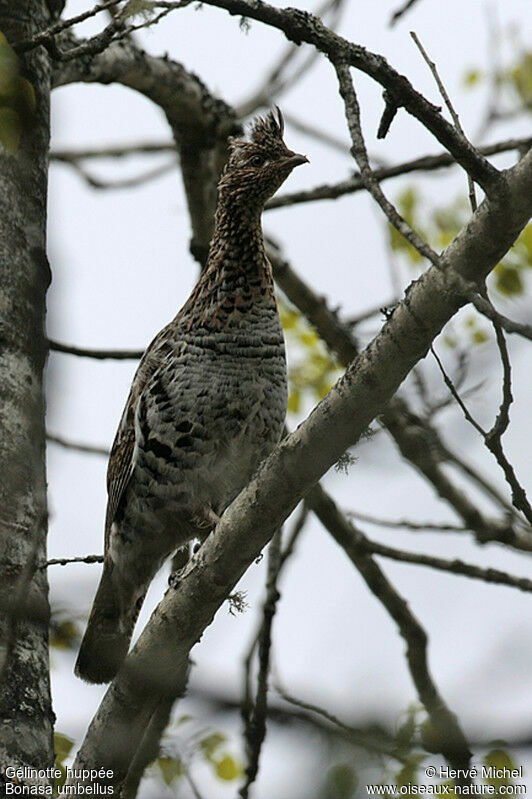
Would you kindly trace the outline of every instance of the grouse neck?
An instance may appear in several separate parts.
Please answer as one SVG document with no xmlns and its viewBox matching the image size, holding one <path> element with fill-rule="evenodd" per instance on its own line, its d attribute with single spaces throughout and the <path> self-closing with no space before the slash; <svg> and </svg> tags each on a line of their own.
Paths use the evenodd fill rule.
<svg viewBox="0 0 532 799">
<path fill-rule="evenodd" d="M 233 202 L 226 198 L 221 198 L 216 214 L 214 230 L 211 243 L 207 267 L 214 266 L 224 271 L 255 272 L 257 267 L 261 268 L 265 260 L 264 243 L 261 222 L 261 209 L 257 210 L 249 205 Z"/>
</svg>

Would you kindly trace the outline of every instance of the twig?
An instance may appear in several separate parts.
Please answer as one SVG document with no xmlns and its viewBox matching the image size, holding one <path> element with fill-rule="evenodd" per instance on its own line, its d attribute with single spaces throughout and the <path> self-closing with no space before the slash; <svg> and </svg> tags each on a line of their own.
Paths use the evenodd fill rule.
<svg viewBox="0 0 532 799">
<path fill-rule="evenodd" d="M 280 596 L 277 585 L 281 565 L 282 530 L 278 530 L 274 535 L 270 543 L 268 551 L 268 564 L 266 588 L 266 597 L 262 610 L 263 617 L 258 638 L 259 671 L 257 681 L 257 688 L 254 704 L 248 716 L 244 732 L 245 736 L 247 757 L 246 779 L 239 792 L 241 799 L 247 799 L 249 795 L 249 788 L 255 780 L 257 775 L 261 750 L 266 731 L 268 682 L 270 667 L 271 631 L 277 605 Z"/>
<path fill-rule="evenodd" d="M 300 504 L 300 510 L 298 515 L 295 520 L 285 545 L 281 552 L 279 562 L 279 575 L 286 562 L 292 555 L 296 545 L 308 519 L 309 510 L 304 501 Z"/>
<path fill-rule="evenodd" d="M 439 693 L 430 673 L 427 661 L 427 635 L 403 598 L 392 585 L 371 556 L 365 551 L 366 538 L 352 526 L 339 510 L 332 499 L 318 485 L 307 493 L 307 502 L 325 527 L 344 550 L 374 595 L 384 606 L 397 625 L 407 647 L 406 655 L 411 675 L 420 699 L 428 713 L 434 729 L 438 749 L 454 768 L 467 769 L 471 756 L 468 744 L 456 717 L 449 709 Z"/>
<path fill-rule="evenodd" d="M 160 166 L 143 172 L 138 175 L 120 179 L 106 180 L 97 177 L 89 172 L 76 160 L 69 160 L 63 159 L 62 162 L 71 168 L 92 188 L 100 190 L 118 190 L 126 188 L 133 188 L 144 185 L 167 174 L 177 167 L 175 160 L 167 163 Z"/>
<path fill-rule="evenodd" d="M 355 174 L 353 177 L 335 184 L 325 184 L 306 191 L 287 193 L 282 193 L 268 202 L 266 209 L 272 209 L 321 200 L 327 200 L 334 199 L 363 190 L 365 188 L 365 184 L 360 174 Z M 393 166 L 374 169 L 373 174 L 375 179 L 381 181 L 418 171 L 432 171 L 443 168 L 458 166 L 456 160 L 448 153 L 425 156 Z M 520 146 L 528 147 L 532 145 L 532 138 L 528 137 L 521 139 L 512 139 L 504 141 L 485 147 L 480 148 L 479 152 L 486 156 L 519 149 Z"/>
<path fill-rule="evenodd" d="M 47 560 L 46 563 L 38 568 L 43 569 L 53 565 L 58 565 L 63 566 L 74 563 L 87 563 L 85 564 L 103 563 L 104 559 L 104 555 L 89 555 L 85 556 L 81 556 L 69 558 L 56 558 Z"/>
<path fill-rule="evenodd" d="M 428 66 L 435 80 L 441 95 L 450 113 L 457 131 L 463 138 L 465 142 L 469 143 L 461 125 L 458 115 L 452 103 L 438 72 L 436 65 L 429 57 L 415 32 L 411 30 L 410 35 Z M 472 211 L 475 212 L 477 206 L 474 183 L 470 175 L 466 172 L 469 196 Z"/>
<path fill-rule="evenodd" d="M 307 54 L 300 65 L 290 74 L 286 76 L 286 71 L 300 51 L 297 45 L 290 43 L 285 49 L 263 82 L 261 87 L 257 90 L 248 99 L 237 105 L 236 110 L 238 118 L 245 118 L 256 112 L 260 108 L 269 105 L 284 92 L 297 83 L 300 78 L 307 73 L 319 55 L 319 51 L 314 50 Z M 345 0 L 327 0 L 314 12 L 317 17 L 324 18 L 331 11 L 331 29 L 336 25 L 341 9 L 345 4 Z"/>
<path fill-rule="evenodd" d="M 315 704 L 297 698 L 289 694 L 276 679 L 273 685 L 275 690 L 284 701 L 293 706 L 316 715 L 326 721 L 346 734 L 348 740 L 353 744 L 376 754 L 389 756 L 401 762 L 405 762 L 405 758 L 402 754 L 398 742 L 383 735 L 375 734 L 375 730 L 371 728 L 367 730 L 351 726 L 345 723 L 325 709 Z"/>
<path fill-rule="evenodd" d="M 123 360 L 137 360 L 141 358 L 145 350 L 103 350 L 78 347 L 64 344 L 53 340 L 49 340 L 48 344 L 51 351 L 59 352 L 72 355 L 102 360 L 108 359 Z"/>
<path fill-rule="evenodd" d="M 388 558 L 396 561 L 426 566 L 438 570 L 460 575 L 490 583 L 516 588 L 524 592 L 532 592 L 532 580 L 514 576 L 500 570 L 492 568 L 482 568 L 457 559 L 450 560 L 434 556 L 409 552 L 384 545 L 366 538 L 364 544 L 368 552 Z"/>
<path fill-rule="evenodd" d="M 49 157 L 51 161 L 65 162 L 69 163 L 75 161 L 104 158 L 122 158 L 134 155 L 148 155 L 172 152 L 177 153 L 175 143 L 171 142 L 148 142 L 131 143 L 72 149 L 60 149 L 52 150 Z"/>
<path fill-rule="evenodd" d="M 357 519 L 372 524 L 389 528 L 406 529 L 413 531 L 424 531 L 447 532 L 460 533 L 468 531 L 469 528 L 464 525 L 440 524 L 429 522 L 417 522 L 406 519 L 395 520 L 385 519 L 356 511 L 351 510 L 346 512 L 346 517 Z"/>
<path fill-rule="evenodd" d="M 466 419 L 477 431 L 482 437 L 486 446 L 493 454 L 504 474 L 506 481 L 511 488 L 512 496 L 512 501 L 515 507 L 523 513 L 530 524 L 532 524 L 532 510 L 524 489 L 519 482 L 512 466 L 504 453 L 500 437 L 498 433 L 499 428 L 503 428 L 507 421 L 507 413 L 511 396 L 508 371 L 509 361 L 504 365 L 504 377 L 503 400 L 496 421 L 490 431 L 484 430 L 471 414 L 459 394 L 450 378 L 447 374 L 440 359 L 431 344 L 430 349 L 437 363 L 446 385 L 463 412 Z"/>
<path fill-rule="evenodd" d="M 193 0 L 176 0 L 170 3 L 163 0 L 154 0 L 152 8 L 163 8 L 158 14 L 138 24 L 125 25 L 127 17 L 121 13 L 114 16 L 101 32 L 80 44 L 65 50 L 59 48 L 56 38 L 59 34 L 71 28 L 76 24 L 89 18 L 104 10 L 117 6 L 121 0 L 107 0 L 88 11 L 66 20 L 60 20 L 42 31 L 36 33 L 31 38 L 14 43 L 13 48 L 18 52 L 25 52 L 41 45 L 48 50 L 52 59 L 63 62 L 89 55 L 94 56 L 104 51 L 111 43 L 130 36 L 132 32 L 155 25 L 172 10 L 182 8 L 190 4 Z"/>
<path fill-rule="evenodd" d="M 383 211 L 390 222 L 419 253 L 435 265 L 439 265 L 440 257 L 410 226 L 385 196 L 380 187 L 370 166 L 361 127 L 360 110 L 353 82 L 351 78 L 349 66 L 344 62 L 334 64 L 338 79 L 341 96 L 344 102 L 345 114 L 352 142 L 352 153 L 359 167 L 362 180 L 366 188 Z"/>
<path fill-rule="evenodd" d="M 35 34 L 29 39 L 16 42 L 12 45 L 13 49 L 19 53 L 23 53 L 40 45 L 49 43 L 57 34 L 67 29 L 96 15 L 102 11 L 109 9 L 118 5 L 123 0 L 105 0 L 105 2 L 100 2 L 90 9 L 75 16 L 67 19 L 61 19 L 54 23 L 44 30 Z"/>
<path fill-rule="evenodd" d="M 94 445 L 90 445 L 72 441 L 50 433 L 47 433 L 46 437 L 48 441 L 64 448 L 86 453 L 107 456 L 109 455 L 109 451 L 107 448 Z"/>
<path fill-rule="evenodd" d="M 393 26 L 415 5 L 418 0 L 406 0 L 403 5 L 394 11 L 390 18 L 389 25 Z"/>
<path fill-rule="evenodd" d="M 397 305 L 398 300 L 397 298 L 393 298 L 385 302 L 381 302 L 377 305 L 370 308 L 354 316 L 347 318 L 345 324 L 352 328 L 363 322 L 368 320 L 380 313 L 382 313 L 383 308 L 393 307 Z"/>
</svg>

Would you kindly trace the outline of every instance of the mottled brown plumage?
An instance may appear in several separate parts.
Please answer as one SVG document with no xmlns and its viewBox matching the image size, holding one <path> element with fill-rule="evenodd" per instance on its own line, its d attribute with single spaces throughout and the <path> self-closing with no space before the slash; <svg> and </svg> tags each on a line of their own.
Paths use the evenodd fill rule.
<svg viewBox="0 0 532 799">
<path fill-rule="evenodd" d="M 265 204 L 297 165 L 308 159 L 287 149 L 283 141 L 282 116 L 271 113 L 255 121 L 248 140 L 232 139 L 229 159 L 219 184 L 215 226 L 206 267 L 185 306 L 151 343 L 138 366 L 109 459 L 104 569 L 76 666 L 77 675 L 91 682 L 106 682 L 113 677 L 126 654 L 139 610 L 152 578 L 167 557 L 194 538 L 203 538 L 280 438 L 286 409 L 286 371 L 283 336 L 275 300 L 271 269 L 265 254 L 260 217 Z"/>
</svg>

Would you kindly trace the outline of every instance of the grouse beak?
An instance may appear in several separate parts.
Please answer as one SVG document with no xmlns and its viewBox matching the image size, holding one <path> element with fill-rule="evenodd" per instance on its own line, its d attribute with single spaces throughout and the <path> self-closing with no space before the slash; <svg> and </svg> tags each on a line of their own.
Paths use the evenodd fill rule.
<svg viewBox="0 0 532 799">
<path fill-rule="evenodd" d="M 305 155 L 299 154 L 293 154 L 289 157 L 287 157 L 284 163 L 291 169 L 297 166 L 305 163 L 309 163 L 309 159 Z"/>
</svg>

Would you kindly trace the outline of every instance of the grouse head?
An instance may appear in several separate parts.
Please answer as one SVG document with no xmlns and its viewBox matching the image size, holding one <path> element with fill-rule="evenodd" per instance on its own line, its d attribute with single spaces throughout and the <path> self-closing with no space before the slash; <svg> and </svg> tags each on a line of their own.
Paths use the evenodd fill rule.
<svg viewBox="0 0 532 799">
<path fill-rule="evenodd" d="M 308 162 L 306 156 L 298 154 L 287 148 L 283 140 L 284 124 L 280 109 L 276 108 L 276 115 L 271 111 L 264 117 L 258 117 L 254 120 L 247 140 L 234 138 L 230 140 L 230 155 L 219 185 L 220 196 L 230 198 L 235 203 L 253 210 L 262 210 L 265 203 L 277 190 L 295 167 Z"/>
</svg>

